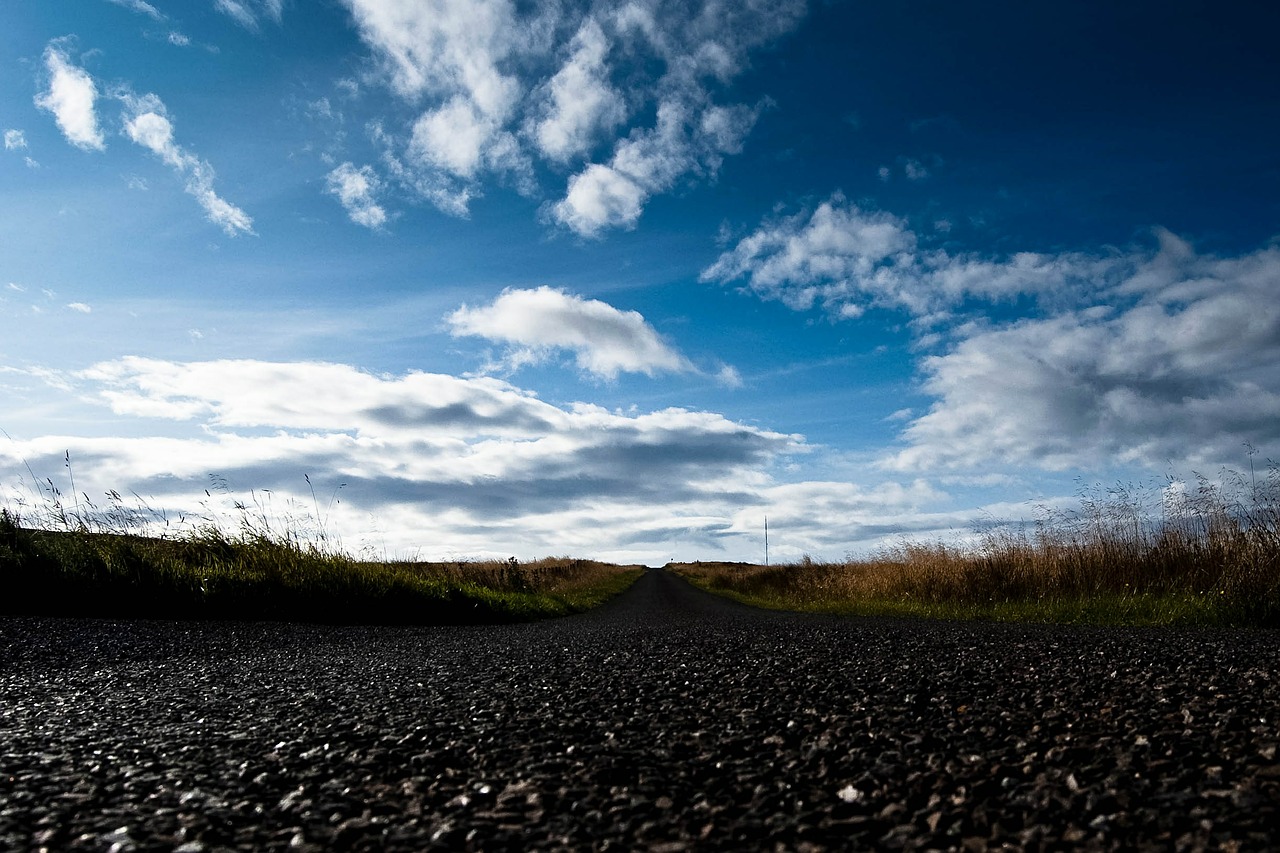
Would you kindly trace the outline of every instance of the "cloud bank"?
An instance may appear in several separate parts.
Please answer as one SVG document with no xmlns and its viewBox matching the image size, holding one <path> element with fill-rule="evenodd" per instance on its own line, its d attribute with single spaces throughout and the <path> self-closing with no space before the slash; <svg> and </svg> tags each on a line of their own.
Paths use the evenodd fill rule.
<svg viewBox="0 0 1280 853">
<path fill-rule="evenodd" d="M 736 514 L 766 503 L 774 461 L 804 449 L 802 439 L 733 421 L 713 413 L 677 409 L 625 414 L 582 403 L 557 407 L 501 380 L 420 373 L 373 375 L 342 364 L 235 360 L 181 363 L 138 357 L 99 363 L 69 379 L 75 391 L 96 396 L 123 423 L 135 422 L 134 438 L 46 437 L 0 444 L 4 471 L 62 471 L 62 453 L 71 450 L 79 488 L 91 494 L 132 489 L 168 509 L 197 511 L 213 474 L 239 491 L 268 490 L 280 496 L 306 494 L 302 475 L 321 473 L 347 485 L 342 492 L 349 534 L 368 534 L 371 524 L 384 525 L 397 547 L 421 547 L 434 556 L 483 553 L 521 546 L 521 556 L 554 553 L 654 553 L 670 547 L 674 529 L 690 545 L 718 549 L 735 534 Z"/>
<path fill-rule="evenodd" d="M 1086 305 L 1049 316 L 967 329 L 947 352 L 923 360 L 924 388 L 937 399 L 929 412 L 909 425 L 903 436 L 910 446 L 893 457 L 892 468 L 980 467 L 995 461 L 1061 470 L 1076 467 L 1095 469 L 1115 461 L 1156 469 L 1172 464 L 1211 469 L 1238 460 L 1246 443 L 1275 458 L 1280 450 L 1280 307 L 1271 295 L 1280 276 L 1280 249 L 1272 247 L 1234 258 L 1204 257 L 1167 232 L 1157 255 L 1129 260 L 1134 272 Z"/>
<path fill-rule="evenodd" d="M 1158 470 L 1169 465 L 1219 465 L 1238 459 L 1244 443 L 1276 456 L 1280 451 L 1280 306 L 1271 295 L 1280 276 L 1280 248 L 1274 246 L 1233 257 L 1203 256 L 1174 234 L 1156 229 L 1157 246 L 1093 253 L 1022 253 L 996 258 L 930 248 L 903 220 L 887 212 L 863 210 L 837 194 L 811 211 L 768 219 L 702 271 L 703 282 L 743 282 L 748 291 L 798 310 L 820 309 L 837 319 L 855 318 L 871 307 L 907 313 L 924 346 L 943 349 L 919 362 L 924 390 L 936 400 L 927 413 L 909 421 L 901 435 L 906 447 L 889 455 L 883 465 L 899 471 L 980 468 L 1006 464 L 1061 470 L 1123 464 Z M 1039 306 L 1030 316 L 1001 321 L 991 307 L 1018 298 Z"/>
</svg>

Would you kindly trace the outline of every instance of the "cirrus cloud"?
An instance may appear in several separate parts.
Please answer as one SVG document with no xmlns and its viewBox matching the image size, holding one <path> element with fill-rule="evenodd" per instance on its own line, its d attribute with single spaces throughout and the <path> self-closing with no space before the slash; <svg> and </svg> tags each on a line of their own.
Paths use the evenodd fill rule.
<svg viewBox="0 0 1280 853">
<path fill-rule="evenodd" d="M 197 200 L 209 220 L 220 227 L 229 236 L 253 234 L 252 219 L 241 209 L 219 196 L 213 188 L 215 173 L 209 163 L 185 150 L 175 142 L 172 124 L 162 101 L 152 93 L 138 97 L 126 92 L 119 96 L 126 106 L 125 133 L 132 141 L 149 150 L 185 179 L 185 190 Z"/>
</svg>

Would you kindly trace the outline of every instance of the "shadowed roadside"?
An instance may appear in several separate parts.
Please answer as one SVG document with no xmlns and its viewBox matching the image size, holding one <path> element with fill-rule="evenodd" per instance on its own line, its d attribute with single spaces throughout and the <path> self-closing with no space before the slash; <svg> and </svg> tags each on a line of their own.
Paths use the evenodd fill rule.
<svg viewBox="0 0 1280 853">
<path fill-rule="evenodd" d="M 646 847 L 752 849 L 771 845 L 893 848 L 1069 845 L 1124 849 L 1213 846 L 1236 840 L 1251 850 L 1275 846 L 1280 815 L 1279 690 L 1275 633 L 1106 630 L 853 619 L 760 611 L 702 593 L 665 571 L 649 571 L 622 596 L 580 616 L 518 625 L 420 628 L 0 619 L 0 785 L 8 808 L 0 812 L 0 847 L 227 846 L 242 849 L 394 849 Z"/>
</svg>

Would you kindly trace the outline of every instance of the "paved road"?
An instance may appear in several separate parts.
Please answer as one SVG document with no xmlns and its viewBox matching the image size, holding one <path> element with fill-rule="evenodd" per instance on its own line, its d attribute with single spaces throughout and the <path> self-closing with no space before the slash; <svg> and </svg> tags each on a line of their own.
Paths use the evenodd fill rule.
<svg viewBox="0 0 1280 853">
<path fill-rule="evenodd" d="M 1277 634 L 1053 629 L 846 619 L 763 613 L 706 596 L 666 573 L 654 570 L 623 596 L 586 616 L 522 626 L 419 629 L 0 619 L 0 849 L 185 850 L 243 849 L 774 848 L 977 848 L 1005 843 L 1031 848 L 1277 848 L 1280 844 L 1280 655 Z"/>
</svg>

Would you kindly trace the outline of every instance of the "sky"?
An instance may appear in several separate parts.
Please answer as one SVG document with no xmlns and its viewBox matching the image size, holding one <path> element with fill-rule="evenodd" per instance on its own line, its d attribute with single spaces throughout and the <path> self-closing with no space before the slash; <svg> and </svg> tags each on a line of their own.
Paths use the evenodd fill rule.
<svg viewBox="0 0 1280 853">
<path fill-rule="evenodd" d="M 1132 482 L 1165 489 L 1280 458 L 1280 54 L 1274 49 L 1280 6 L 1227 2 L 740 2 L 432 0 L 20 0 L 5 5 L 0 64 L 0 504 L 35 518 L 56 487 L 66 505 L 145 508 L 172 529 L 249 518 L 383 559 L 571 556 L 660 565 L 671 560 L 763 560 L 766 517 L 771 560 L 842 559 L 904 541 L 963 541 L 983 526 L 1069 511 L 1087 490 Z"/>
</svg>

